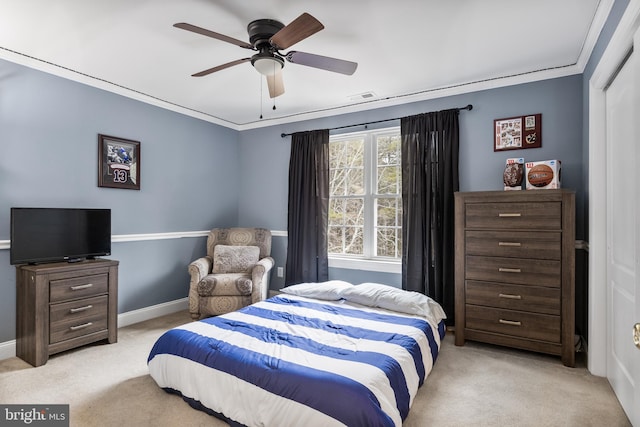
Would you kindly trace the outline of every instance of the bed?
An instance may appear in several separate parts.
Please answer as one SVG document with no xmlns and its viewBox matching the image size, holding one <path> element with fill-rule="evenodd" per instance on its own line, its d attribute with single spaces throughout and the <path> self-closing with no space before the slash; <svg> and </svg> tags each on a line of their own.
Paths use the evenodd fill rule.
<svg viewBox="0 0 640 427">
<path fill-rule="evenodd" d="M 278 295 L 231 313 L 186 324 L 167 331 L 155 343 L 147 360 L 151 377 L 165 391 L 178 394 L 193 407 L 221 418 L 233 425 L 256 426 L 401 426 L 409 411 L 415 395 L 436 362 L 444 332 L 444 312 L 436 302 L 424 295 L 378 284 L 351 285 L 344 281 L 292 285 Z"/>
</svg>

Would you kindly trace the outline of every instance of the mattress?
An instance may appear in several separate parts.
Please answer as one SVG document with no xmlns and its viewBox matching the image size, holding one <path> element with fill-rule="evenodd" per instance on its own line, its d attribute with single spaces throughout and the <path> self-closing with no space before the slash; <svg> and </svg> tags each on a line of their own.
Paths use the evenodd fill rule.
<svg viewBox="0 0 640 427">
<path fill-rule="evenodd" d="M 160 387 L 169 392 L 179 394 L 192 406 L 238 425 L 253 426 L 368 426 L 401 426 L 408 413 L 418 389 L 424 382 L 437 358 L 444 331 L 443 315 L 419 316 L 344 301 L 327 301 L 293 295 L 282 294 L 231 313 L 186 324 L 169 330 L 160 337 L 151 350 L 148 361 L 150 375 Z"/>
</svg>

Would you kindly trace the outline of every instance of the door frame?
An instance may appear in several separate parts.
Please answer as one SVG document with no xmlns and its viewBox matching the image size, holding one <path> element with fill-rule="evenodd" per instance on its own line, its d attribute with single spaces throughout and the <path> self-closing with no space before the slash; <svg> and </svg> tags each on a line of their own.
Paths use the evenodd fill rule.
<svg viewBox="0 0 640 427">
<path fill-rule="evenodd" d="M 607 198 L 606 185 L 606 117 L 605 94 L 608 84 L 615 76 L 620 65 L 633 46 L 633 36 L 640 27 L 640 0 L 631 0 L 589 82 L 589 159 L 588 190 L 589 264 L 588 347 L 587 368 L 593 375 L 607 377 L 607 355 L 608 349 L 607 338 L 608 322 L 607 311 L 607 226 L 606 209 L 600 208 L 606 205 Z M 640 47 L 636 46 L 636 54 L 640 54 Z"/>
</svg>

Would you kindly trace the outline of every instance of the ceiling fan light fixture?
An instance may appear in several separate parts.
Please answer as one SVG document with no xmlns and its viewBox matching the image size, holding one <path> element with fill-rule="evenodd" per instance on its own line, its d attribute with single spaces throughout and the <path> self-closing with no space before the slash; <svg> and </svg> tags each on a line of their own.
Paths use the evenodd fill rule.
<svg viewBox="0 0 640 427">
<path fill-rule="evenodd" d="M 284 64 L 284 60 L 276 56 L 259 56 L 251 60 L 252 64 L 257 71 L 261 74 L 267 76 L 273 75 L 278 72 L 283 68 Z"/>
</svg>

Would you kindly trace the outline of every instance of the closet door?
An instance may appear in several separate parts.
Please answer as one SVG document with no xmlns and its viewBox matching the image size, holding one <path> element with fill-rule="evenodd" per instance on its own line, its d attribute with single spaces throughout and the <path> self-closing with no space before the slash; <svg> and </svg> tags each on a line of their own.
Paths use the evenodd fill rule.
<svg viewBox="0 0 640 427">
<path fill-rule="evenodd" d="M 607 217 L 607 301 L 608 308 L 607 376 L 632 425 L 640 425 L 640 345 L 634 342 L 634 333 L 640 341 L 640 330 L 635 331 L 636 324 L 640 324 L 640 193 L 638 168 L 640 164 L 640 73 L 640 29 L 634 37 L 635 52 L 630 54 L 606 91 Z"/>
</svg>

